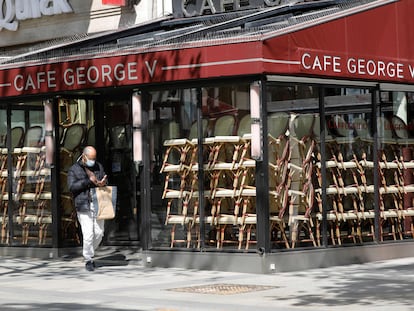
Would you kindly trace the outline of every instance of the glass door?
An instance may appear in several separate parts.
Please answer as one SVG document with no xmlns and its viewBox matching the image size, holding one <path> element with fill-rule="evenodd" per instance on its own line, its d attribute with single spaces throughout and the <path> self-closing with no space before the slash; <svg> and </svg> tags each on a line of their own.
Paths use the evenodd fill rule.
<svg viewBox="0 0 414 311">
<path fill-rule="evenodd" d="M 104 135 L 105 149 L 97 152 L 104 152 L 104 164 L 106 172 L 109 178 L 109 184 L 114 185 L 118 187 L 116 218 L 105 223 L 105 243 L 117 245 L 122 244 L 130 244 L 138 241 L 138 209 L 136 204 L 137 200 L 135 196 L 135 176 L 132 151 L 131 102 L 129 98 L 123 99 L 109 100 L 104 102 L 104 130 L 99 133 Z"/>
</svg>

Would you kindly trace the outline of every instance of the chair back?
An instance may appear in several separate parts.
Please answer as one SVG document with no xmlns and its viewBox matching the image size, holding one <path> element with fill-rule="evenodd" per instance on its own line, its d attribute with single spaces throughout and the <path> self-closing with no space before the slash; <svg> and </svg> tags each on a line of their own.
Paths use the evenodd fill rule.
<svg viewBox="0 0 414 311">
<path fill-rule="evenodd" d="M 59 127 L 59 143 L 62 144 L 63 142 L 63 141 L 65 134 L 65 129 L 61 124 Z"/>
<path fill-rule="evenodd" d="M 94 125 L 90 127 L 87 132 L 87 139 L 86 144 L 89 146 L 95 146 L 96 141 L 95 136 L 95 125 Z"/>
<path fill-rule="evenodd" d="M 191 127 L 190 130 L 189 137 L 187 138 L 191 139 L 189 140 L 198 138 L 198 126 L 197 122 L 194 122 Z M 208 120 L 206 119 L 202 119 L 202 125 L 203 133 L 202 137 L 205 137 L 207 132 L 208 122 Z"/>
<path fill-rule="evenodd" d="M 22 127 L 15 127 L 11 129 L 11 147 L 12 149 L 20 147 L 22 147 L 23 140 L 24 136 L 24 128 Z M 7 140 L 6 141 L 7 143 Z"/>
<path fill-rule="evenodd" d="M 243 136 L 243 135 L 251 133 L 251 119 L 250 114 L 247 114 L 241 119 L 239 123 L 237 132 L 238 136 Z"/>
<path fill-rule="evenodd" d="M 405 122 L 400 118 L 397 116 L 393 116 L 392 119 L 392 126 L 395 132 L 396 136 L 400 139 L 408 139 L 409 137 L 409 135 L 407 130 L 407 126 Z"/>
<path fill-rule="evenodd" d="M 161 131 L 162 139 L 163 141 L 171 139 L 176 139 L 181 138 L 180 135 L 180 125 L 175 121 L 170 121 L 168 122 L 162 126 L 162 133 Z"/>
<path fill-rule="evenodd" d="M 393 135 L 391 123 L 389 120 L 382 116 L 377 118 L 377 123 L 378 137 L 385 139 L 392 139 L 393 137 Z"/>
<path fill-rule="evenodd" d="M 40 145 L 42 140 L 43 130 L 44 129 L 40 126 L 32 126 L 26 131 L 24 141 L 23 146 L 28 147 L 36 147 Z"/>
<path fill-rule="evenodd" d="M 294 120 L 293 125 L 294 131 L 296 135 L 297 139 L 301 139 L 307 136 L 311 136 L 312 135 L 315 118 L 315 114 L 299 114 Z"/>
<path fill-rule="evenodd" d="M 61 146 L 70 151 L 74 151 L 80 147 L 83 142 L 85 134 L 85 125 L 83 124 L 78 123 L 70 125 L 67 129 L 66 127 L 66 132 Z"/>
<path fill-rule="evenodd" d="M 352 137 L 353 135 L 353 130 L 343 118 L 343 117 L 339 115 L 335 115 L 333 119 L 333 123 L 335 131 L 338 136 L 345 137 Z"/>
<path fill-rule="evenodd" d="M 357 136 L 361 138 L 372 138 L 371 136 L 367 122 L 364 119 L 360 118 L 355 118 L 353 121 L 353 126 L 355 130 Z"/>
<path fill-rule="evenodd" d="M 214 136 L 229 136 L 233 135 L 234 126 L 235 124 L 235 120 L 233 116 L 229 115 L 225 115 L 218 118 L 215 123 L 214 128 Z"/>
<path fill-rule="evenodd" d="M 269 134 L 276 138 L 280 136 L 285 134 L 288 128 L 289 124 L 289 118 L 290 118 L 289 114 L 283 112 L 279 112 L 277 113 L 273 113 L 268 116 L 268 130 Z"/>
</svg>

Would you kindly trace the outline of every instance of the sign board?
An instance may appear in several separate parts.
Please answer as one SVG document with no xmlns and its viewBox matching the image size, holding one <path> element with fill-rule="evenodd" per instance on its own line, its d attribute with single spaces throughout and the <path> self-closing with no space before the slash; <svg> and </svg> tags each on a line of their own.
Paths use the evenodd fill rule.
<svg viewBox="0 0 414 311">
<path fill-rule="evenodd" d="M 230 12 L 235 11 L 267 7 L 272 7 L 284 5 L 289 5 L 306 1 L 304 0 L 173 0 L 173 13 L 175 17 L 190 17 Z"/>
<path fill-rule="evenodd" d="M 137 14 L 133 7 L 126 6 L 114 5 L 115 1 L 111 1 L 112 5 L 104 5 L 102 0 L 0 0 L 0 47 L 11 47 L 16 45 L 27 44 L 50 40 L 78 34 L 86 34 L 118 29 L 137 22 Z M 122 1 L 116 1 L 118 3 L 124 2 Z"/>
</svg>

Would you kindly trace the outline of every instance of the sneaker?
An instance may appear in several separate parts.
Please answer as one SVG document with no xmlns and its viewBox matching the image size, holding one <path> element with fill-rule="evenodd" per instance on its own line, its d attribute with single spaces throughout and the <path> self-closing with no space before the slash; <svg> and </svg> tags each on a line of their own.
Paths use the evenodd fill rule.
<svg viewBox="0 0 414 311">
<path fill-rule="evenodd" d="M 85 265 L 86 270 L 89 271 L 94 271 L 95 267 L 94 262 L 92 261 L 87 261 Z"/>
</svg>

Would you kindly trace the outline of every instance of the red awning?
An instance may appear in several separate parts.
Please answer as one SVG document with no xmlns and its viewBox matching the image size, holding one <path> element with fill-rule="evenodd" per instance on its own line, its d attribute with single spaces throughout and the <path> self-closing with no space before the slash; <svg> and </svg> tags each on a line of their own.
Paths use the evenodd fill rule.
<svg viewBox="0 0 414 311">
<path fill-rule="evenodd" d="M 375 8 L 358 7 L 359 12 L 347 11 L 341 12 L 341 16 L 333 14 L 328 17 L 301 23 L 256 37 L 237 41 L 225 40 L 195 44 L 184 42 L 180 45 L 155 46 L 151 49 L 132 49 L 108 52 L 97 55 L 78 55 L 52 59 L 42 63 L 9 64 L 4 70 L 0 65 L 0 97 L 4 97 L 75 90 L 189 80 L 259 74 L 283 74 L 297 76 L 315 76 L 386 82 L 401 82 L 410 84 L 414 82 L 414 48 L 411 44 L 414 40 L 414 21 L 410 16 L 414 9 L 414 0 L 391 1 L 387 0 L 377 0 Z"/>
<path fill-rule="evenodd" d="M 410 16 L 414 9 L 414 1 L 404 0 L 395 3 L 335 20 L 278 37 L 270 38 L 264 42 L 264 58 L 268 60 L 265 66 L 265 71 L 269 73 L 285 73 L 299 75 L 311 75 L 381 81 L 386 81 L 410 83 L 414 83 L 414 46 L 410 43 L 414 42 L 414 21 Z"/>
<path fill-rule="evenodd" d="M 126 0 L 102 0 L 102 4 L 107 5 L 108 5 L 125 6 L 126 4 Z"/>
</svg>

